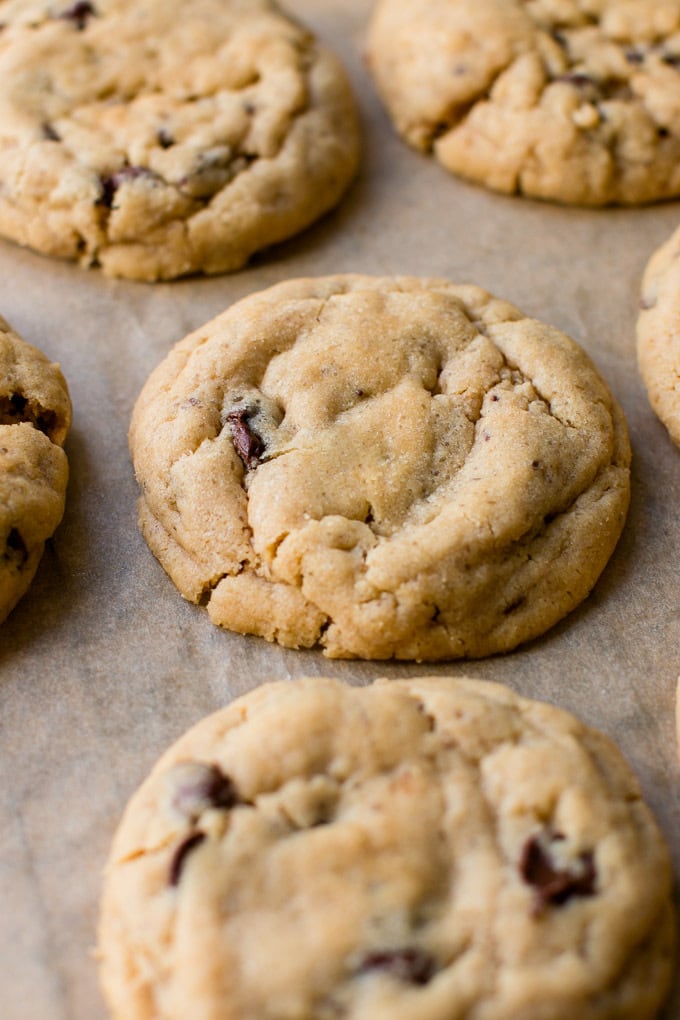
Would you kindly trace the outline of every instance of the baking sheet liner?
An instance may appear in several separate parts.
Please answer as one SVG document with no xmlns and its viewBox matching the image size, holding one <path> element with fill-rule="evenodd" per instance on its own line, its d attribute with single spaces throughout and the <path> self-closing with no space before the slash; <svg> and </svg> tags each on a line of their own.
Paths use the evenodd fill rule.
<svg viewBox="0 0 680 1020">
<path fill-rule="evenodd" d="M 364 156 L 360 177 L 338 210 L 300 236 L 257 258 L 247 269 L 231 276 L 151 285 L 117 281 L 0 242 L 0 312 L 27 339 L 63 365 L 76 412 L 67 445 L 71 474 L 66 517 L 47 550 L 31 590 L 0 630 L 0 1016 L 5 1020 L 105 1020 L 93 956 L 101 873 L 115 825 L 127 800 L 161 751 L 195 721 L 263 681 L 320 673 L 362 684 L 377 676 L 451 674 L 498 680 L 521 692 L 563 706 L 614 737 L 637 774 L 680 867 L 679 778 L 674 735 L 674 693 L 680 666 L 680 515 L 680 456 L 651 412 L 636 368 L 634 338 L 640 276 L 649 255 L 680 222 L 680 202 L 629 210 L 576 210 L 490 193 L 449 176 L 435 161 L 410 150 L 395 136 L 373 90 L 362 56 L 370 0 L 289 0 L 288 10 L 312 26 L 342 57 L 354 84 L 363 123 Z M 144 544 L 136 525 L 136 488 L 125 438 L 132 406 L 148 374 L 175 342 L 244 295 L 287 278 L 347 271 L 445 276 L 456 282 L 475 282 L 567 332 L 587 349 L 626 411 L 634 451 L 632 504 L 623 538 L 589 600 L 543 638 L 511 654 L 475 662 L 432 665 L 330 661 L 315 651 L 296 652 L 215 629 L 203 610 L 184 602 Z M 664 1016 L 680 1018 L 680 987 Z"/>
</svg>

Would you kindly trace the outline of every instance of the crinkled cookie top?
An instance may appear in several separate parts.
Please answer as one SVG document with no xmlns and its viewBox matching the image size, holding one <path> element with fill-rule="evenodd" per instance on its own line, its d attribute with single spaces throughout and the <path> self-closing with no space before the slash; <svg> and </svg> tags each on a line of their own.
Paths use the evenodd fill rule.
<svg viewBox="0 0 680 1020">
<path fill-rule="evenodd" d="M 71 404 L 66 383 L 59 367 L 49 361 L 41 351 L 24 341 L 0 317 L 0 623 L 5 618 L 30 585 L 41 557 L 45 541 L 53 534 L 63 515 L 68 474 L 67 456 L 61 448 L 71 423 Z"/>
<path fill-rule="evenodd" d="M 650 258 L 643 277 L 637 328 L 637 350 L 639 366 L 653 410 L 666 427 L 673 441 L 680 446 L 680 227 Z"/>
<path fill-rule="evenodd" d="M 629 446 L 623 415 L 585 352 L 567 337 L 478 288 L 436 280 L 341 276 L 287 282 L 243 300 L 184 340 L 153 373 L 137 402 L 131 428 L 131 448 L 141 489 L 140 520 L 150 546 L 186 598 L 206 604 L 214 623 L 293 646 L 321 644 L 330 656 L 429 659 L 486 654 L 507 649 L 545 630 L 587 595 L 612 551 L 624 522 L 629 496 Z"/>
<path fill-rule="evenodd" d="M 447 169 L 495 189 L 565 202 L 592 205 L 647 202 L 680 195 L 680 1 L 670 0 L 474 0 L 378 0 L 370 32 L 370 63 L 378 86 L 399 132 L 414 146 L 433 151 Z"/>
<path fill-rule="evenodd" d="M 612 1020 L 651 1020 L 665 995 L 672 967 L 671 869 L 665 845 L 630 771 L 611 741 L 557 708 L 518 697 L 500 685 L 444 677 L 380 683 L 363 689 L 320 678 L 264 685 L 197 725 L 166 753 L 129 805 L 112 848 L 104 890 L 99 938 L 105 992 L 115 1020 L 251 1020 L 423 1020 L 509 1020 Z"/>
<path fill-rule="evenodd" d="M 257 250 L 302 229 L 338 200 L 355 171 L 358 145 L 354 106 L 345 75 L 335 58 L 269 0 L 87 0 L 58 3 L 6 0 L 0 3 L 0 234 L 46 253 L 102 265 L 110 274 L 150 280 L 200 271 L 214 273 L 238 268 Z"/>
</svg>

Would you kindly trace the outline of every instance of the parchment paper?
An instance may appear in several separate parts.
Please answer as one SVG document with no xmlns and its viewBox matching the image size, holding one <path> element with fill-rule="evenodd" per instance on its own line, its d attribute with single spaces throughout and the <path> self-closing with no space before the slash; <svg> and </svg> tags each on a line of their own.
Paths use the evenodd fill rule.
<svg viewBox="0 0 680 1020">
<path fill-rule="evenodd" d="M 680 202 L 636 210 L 582 211 L 493 194 L 450 177 L 438 164 L 408 149 L 392 132 L 363 65 L 362 48 L 370 0 L 289 0 L 288 7 L 340 53 L 352 77 L 363 119 L 364 156 L 361 176 L 337 212 L 236 275 L 156 285 L 117 282 L 0 242 L 0 312 L 28 339 L 61 364 L 70 385 L 76 417 L 67 447 L 72 473 L 65 519 L 44 557 L 32 589 L 0 630 L 0 1016 L 5 1020 L 105 1020 L 92 954 L 102 868 L 114 828 L 126 802 L 160 752 L 197 719 L 267 679 L 326 673 L 359 684 L 381 675 L 465 674 L 504 682 L 522 693 L 562 705 L 615 738 L 637 773 L 680 867 L 680 817 L 673 715 L 675 682 L 680 670 L 680 580 L 678 571 L 680 456 L 649 408 L 635 364 L 634 337 L 639 281 L 647 257 L 680 222 Z M 442 275 L 458 282 L 475 282 L 567 332 L 589 351 L 626 411 L 634 450 L 632 505 L 623 539 L 590 599 L 543 638 L 510 655 L 469 663 L 430 665 L 329 661 L 315 652 L 294 652 L 215 629 L 204 610 L 185 603 L 145 545 L 136 526 L 136 488 L 125 440 L 132 406 L 148 374 L 175 342 L 238 298 L 286 278 L 340 271 Z M 678 989 L 665 1016 L 680 1018 Z"/>
</svg>

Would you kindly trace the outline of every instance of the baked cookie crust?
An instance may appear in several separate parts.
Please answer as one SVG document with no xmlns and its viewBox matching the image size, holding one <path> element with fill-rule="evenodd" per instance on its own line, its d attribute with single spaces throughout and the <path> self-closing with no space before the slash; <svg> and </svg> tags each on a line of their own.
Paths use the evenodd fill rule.
<svg viewBox="0 0 680 1020">
<path fill-rule="evenodd" d="M 643 277 L 637 326 L 637 349 L 638 363 L 651 405 L 657 416 L 666 427 L 674 443 L 680 446 L 680 227 L 650 258 Z"/>
<path fill-rule="evenodd" d="M 400 135 L 414 147 L 432 152 L 448 170 L 498 191 L 581 205 L 639 204 L 680 195 L 680 1 L 656 0 L 652 3 L 618 0 L 439 0 L 377 0 L 369 35 L 369 59 L 375 82 Z"/>
<path fill-rule="evenodd" d="M 141 491 L 140 522 L 146 540 L 185 598 L 205 604 L 214 623 L 293 647 L 321 645 L 329 656 L 423 660 L 485 655 L 510 649 L 550 628 L 588 594 L 618 541 L 628 507 L 630 450 L 623 414 L 585 352 L 566 336 L 474 286 L 456 286 L 444 280 L 342 276 L 288 281 L 241 301 L 179 343 L 149 379 L 135 405 L 130 432 L 131 451 Z"/>
<path fill-rule="evenodd" d="M 68 462 L 62 446 L 71 423 L 71 405 L 66 382 L 58 366 L 50 362 L 41 351 L 24 341 L 0 317 L 0 623 L 4 620 L 27 590 L 35 574 L 47 539 L 52 536 L 63 516 L 68 476 Z"/>
<path fill-rule="evenodd" d="M 337 60 L 302 27 L 284 15 L 272 0 L 96 0 L 58 4 L 28 0 L 5 0 L 0 3 L 0 121 L 0 234 L 44 253 L 100 266 L 110 275 L 143 280 L 167 279 L 198 272 L 213 274 L 238 269 L 255 252 L 300 231 L 337 203 L 356 171 L 359 129 L 347 79 Z"/>
<path fill-rule="evenodd" d="M 522 698 L 498 684 L 442 677 L 378 683 L 362 689 L 318 678 L 264 685 L 198 724 L 164 755 L 128 806 L 112 847 L 103 893 L 99 945 L 104 990 L 115 1020 L 289 1019 L 306 1020 L 449 1020 L 453 1017 L 529 1020 L 649 1020 L 665 997 L 672 969 L 673 921 L 669 854 L 635 780 L 612 741 L 553 706 Z"/>
</svg>

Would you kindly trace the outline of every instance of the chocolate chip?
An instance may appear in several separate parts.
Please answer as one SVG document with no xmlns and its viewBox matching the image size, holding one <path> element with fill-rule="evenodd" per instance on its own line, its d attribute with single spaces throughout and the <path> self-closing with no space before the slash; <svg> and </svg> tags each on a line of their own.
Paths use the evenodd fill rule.
<svg viewBox="0 0 680 1020">
<path fill-rule="evenodd" d="M 174 138 L 166 128 L 162 127 L 157 130 L 157 140 L 159 145 L 164 149 L 169 148 L 175 144 Z"/>
<path fill-rule="evenodd" d="M 574 896 L 590 896 L 595 894 L 596 871 L 592 852 L 582 852 L 570 867 L 562 868 L 555 864 L 550 851 L 555 844 L 565 840 L 560 834 L 554 834 L 549 838 L 547 847 L 544 839 L 537 834 L 529 838 L 523 848 L 519 864 L 520 873 L 524 881 L 535 888 L 533 915 L 539 915 L 551 904 L 562 905 Z"/>
<path fill-rule="evenodd" d="M 254 414 L 254 410 L 249 408 L 241 408 L 229 412 L 226 416 L 226 421 L 230 427 L 233 444 L 237 453 L 246 467 L 252 470 L 257 467 L 265 450 L 265 445 L 262 439 L 250 426 L 250 421 Z"/>
<path fill-rule="evenodd" d="M 638 49 L 632 48 L 625 51 L 625 57 L 628 62 L 632 64 L 640 64 L 644 62 L 645 56 L 643 52 Z"/>
<path fill-rule="evenodd" d="M 168 879 L 170 886 L 177 886 L 180 880 L 182 871 L 188 854 L 206 839 L 206 835 L 201 832 L 194 832 L 182 841 L 175 850 L 170 866 Z"/>
<path fill-rule="evenodd" d="M 172 804 L 175 809 L 189 820 L 195 822 L 203 811 L 210 808 L 229 810 L 241 802 L 234 782 L 215 765 L 196 762 L 184 762 L 176 766 L 171 775 L 173 785 Z"/>
<path fill-rule="evenodd" d="M 595 85 L 596 84 L 593 78 L 583 73 L 576 72 L 572 72 L 555 77 L 554 81 L 571 84 L 578 88 Z"/>
<path fill-rule="evenodd" d="M 42 126 L 43 137 L 45 140 L 56 141 L 60 141 L 61 137 L 54 127 L 49 122 L 45 122 Z"/>
<path fill-rule="evenodd" d="M 662 55 L 662 61 L 666 64 L 675 68 L 680 68 L 680 54 L 674 54 L 669 53 Z"/>
<path fill-rule="evenodd" d="M 78 30 L 83 30 L 86 26 L 89 19 L 97 14 L 95 7 L 87 0 L 79 0 L 57 16 L 60 19 L 73 21 Z"/>
<path fill-rule="evenodd" d="M 110 175 L 101 177 L 100 182 L 101 192 L 95 204 L 108 208 L 112 208 L 115 194 L 119 188 L 123 183 L 137 179 L 141 177 L 157 178 L 156 174 L 147 168 L 139 166 L 123 166 L 117 171 Z"/>
<path fill-rule="evenodd" d="M 402 949 L 378 951 L 370 953 L 360 963 L 358 970 L 360 974 L 376 971 L 381 971 L 402 982 L 417 985 L 425 985 L 432 979 L 437 968 L 434 958 L 426 952 L 416 947 L 407 947 Z"/>
</svg>

